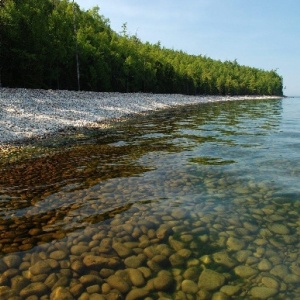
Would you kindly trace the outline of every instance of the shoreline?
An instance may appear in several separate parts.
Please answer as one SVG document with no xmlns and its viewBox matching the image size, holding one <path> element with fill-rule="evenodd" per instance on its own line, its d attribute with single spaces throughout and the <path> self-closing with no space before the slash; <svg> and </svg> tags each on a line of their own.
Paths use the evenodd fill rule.
<svg viewBox="0 0 300 300">
<path fill-rule="evenodd" d="M 284 98 L 277 96 L 195 96 L 176 94 L 121 93 L 56 90 L 27 89 L 19 88 L 0 88 L 0 151 L 16 145 L 20 146 L 28 140 L 32 140 L 41 138 L 45 138 L 49 135 L 62 134 L 67 134 L 68 130 L 73 130 L 77 128 L 105 128 L 115 122 L 132 118 L 136 115 L 140 115 L 153 111 L 175 108 L 182 106 L 213 102 L 233 101 L 242 100 L 277 99 Z"/>
</svg>

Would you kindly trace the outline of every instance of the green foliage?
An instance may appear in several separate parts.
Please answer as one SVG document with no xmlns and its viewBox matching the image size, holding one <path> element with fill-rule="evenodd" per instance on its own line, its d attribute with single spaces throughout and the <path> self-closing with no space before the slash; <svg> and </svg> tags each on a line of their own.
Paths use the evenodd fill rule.
<svg viewBox="0 0 300 300">
<path fill-rule="evenodd" d="M 190 55 L 184 52 L 163 48 L 160 42 L 154 44 L 142 43 L 136 35 L 130 36 L 127 31 L 127 23 L 123 25 L 121 33 L 116 33 L 110 28 L 109 21 L 99 13 L 98 7 L 86 11 L 80 10 L 79 6 L 68 0 L 6 0 L 1 2 L 0 13 L 1 42 L 0 47 L 0 67 L 2 86 L 37 88 L 68 89 L 77 89 L 76 58 L 77 52 L 80 63 L 80 74 L 81 86 L 82 90 L 105 91 L 133 92 L 175 93 L 190 94 L 239 95 L 249 94 L 282 95 L 283 84 L 282 79 L 275 70 L 267 71 L 240 65 L 235 60 L 222 62 L 203 56 Z"/>
</svg>

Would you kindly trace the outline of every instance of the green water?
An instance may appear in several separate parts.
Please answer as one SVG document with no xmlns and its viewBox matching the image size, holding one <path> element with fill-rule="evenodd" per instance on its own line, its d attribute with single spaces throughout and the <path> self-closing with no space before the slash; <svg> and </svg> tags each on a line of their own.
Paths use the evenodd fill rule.
<svg viewBox="0 0 300 300">
<path fill-rule="evenodd" d="M 282 100 L 244 101 L 213 103 L 154 113 L 120 124 L 106 130 L 85 130 L 63 138 L 51 138 L 0 159 L 0 299 L 25 299 L 33 295 L 39 299 L 62 299 L 62 295 L 77 299 L 300 299 L 300 150 L 300 100 L 287 98 Z"/>
</svg>

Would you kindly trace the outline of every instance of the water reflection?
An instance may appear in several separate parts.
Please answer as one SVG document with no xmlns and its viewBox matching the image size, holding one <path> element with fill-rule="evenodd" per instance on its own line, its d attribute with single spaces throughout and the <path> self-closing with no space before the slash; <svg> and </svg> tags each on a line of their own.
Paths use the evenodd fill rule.
<svg viewBox="0 0 300 300">
<path fill-rule="evenodd" d="M 30 295 L 58 297 L 64 293 L 74 298 L 102 295 L 106 299 L 157 299 L 161 297 L 173 299 L 209 299 L 213 297 L 258 298 L 292 299 L 300 295 L 299 284 L 300 277 L 299 234 L 300 191 L 296 183 L 299 179 L 299 164 L 290 135 L 284 132 L 283 101 L 248 101 L 204 104 L 200 106 L 159 112 L 117 125 L 111 130 L 84 130 L 69 137 L 48 139 L 28 148 L 19 157 L 0 158 L 0 223 L 1 233 L 0 250 L 3 256 L 0 260 L 1 282 L 0 295 L 19 295 L 24 299 Z M 289 152 L 282 156 L 286 139 L 290 142 Z M 24 284 L 13 284 L 19 280 Z"/>
</svg>

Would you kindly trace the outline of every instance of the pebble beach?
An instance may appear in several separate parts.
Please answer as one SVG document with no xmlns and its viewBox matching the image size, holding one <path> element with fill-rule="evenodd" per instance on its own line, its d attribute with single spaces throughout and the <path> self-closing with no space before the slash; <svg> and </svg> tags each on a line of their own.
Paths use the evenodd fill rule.
<svg viewBox="0 0 300 300">
<path fill-rule="evenodd" d="M 104 122 L 120 119 L 151 111 L 187 105 L 220 101 L 229 101 L 251 99 L 279 98 L 274 96 L 193 96 L 174 94 L 112 93 L 108 93 L 56 90 L 41 90 L 0 88 L 0 146 L 8 145 L 11 143 L 55 133 L 69 128 L 101 126 Z"/>
</svg>

